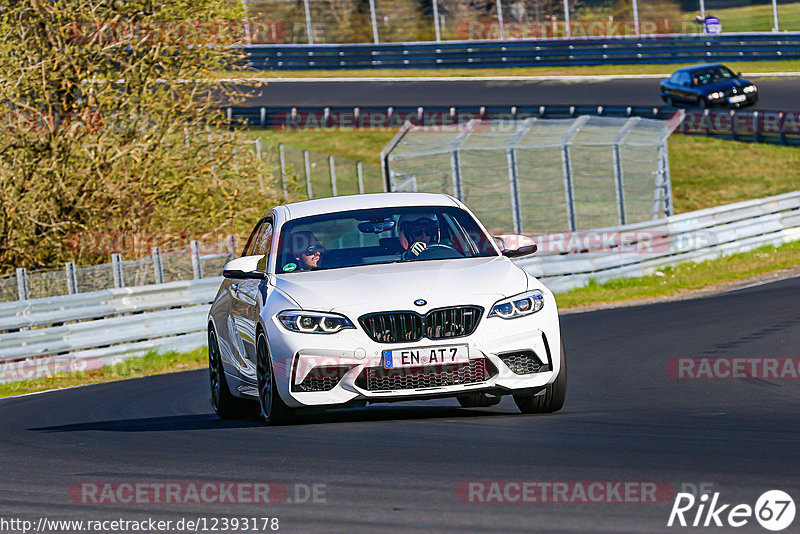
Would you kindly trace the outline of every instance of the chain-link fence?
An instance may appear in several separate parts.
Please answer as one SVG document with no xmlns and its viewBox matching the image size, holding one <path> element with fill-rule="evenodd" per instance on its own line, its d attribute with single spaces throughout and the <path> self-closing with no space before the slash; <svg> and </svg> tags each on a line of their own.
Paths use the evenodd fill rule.
<svg viewBox="0 0 800 534">
<path fill-rule="evenodd" d="M 130 287 L 183 280 L 188 280 L 220 276 L 225 264 L 237 255 L 235 236 L 230 236 L 225 243 L 201 245 L 194 241 L 190 246 L 161 251 L 159 247 L 154 247 L 152 254 L 138 259 L 123 260 L 119 254 L 112 254 L 112 263 L 80 266 L 69 261 L 63 268 L 28 271 L 22 268 L 16 270 L 16 274 L 0 278 L 0 302 L 7 302 L 89 292 L 124 287 Z"/>
<path fill-rule="evenodd" d="M 796 0 L 430 0 L 421 2 L 414 0 L 246 0 L 251 24 L 250 41 L 255 44 L 274 43 L 301 44 L 388 42 L 621 36 L 726 32 L 800 31 L 800 3 Z M 717 19 L 718 23 L 706 24 L 706 19 Z"/>
<path fill-rule="evenodd" d="M 299 200 L 356 194 L 384 192 L 384 185 L 380 168 L 360 162 L 306 150 L 287 145 L 279 144 L 277 148 L 281 179 L 284 189 L 285 199 L 290 200 Z M 258 140 L 257 150 L 261 150 Z"/>
<path fill-rule="evenodd" d="M 494 233 L 543 233 L 601 228 L 648 220 L 672 214 L 667 139 L 679 121 L 582 116 L 575 119 L 529 119 L 513 121 L 472 121 L 465 125 L 429 128 L 407 124 L 384 152 L 384 165 L 393 191 L 444 192 L 462 199 Z"/>
</svg>

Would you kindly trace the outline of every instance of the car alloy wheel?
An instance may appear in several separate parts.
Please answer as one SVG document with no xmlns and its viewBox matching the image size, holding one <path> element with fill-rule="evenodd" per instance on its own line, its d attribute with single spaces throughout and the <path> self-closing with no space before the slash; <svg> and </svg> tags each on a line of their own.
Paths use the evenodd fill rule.
<svg viewBox="0 0 800 534">
<path fill-rule="evenodd" d="M 277 391 L 273 367 L 266 339 L 263 333 L 259 333 L 256 346 L 257 353 L 256 357 L 257 361 L 256 367 L 258 392 L 261 409 L 261 414 L 266 423 L 273 425 L 290 423 L 295 411 L 285 405 Z"/>
<path fill-rule="evenodd" d="M 218 342 L 213 327 L 208 327 L 209 378 L 212 405 L 215 412 L 221 419 L 236 419 L 253 415 L 253 403 L 236 397 L 232 395 L 228 386 L 221 360 Z"/>
</svg>

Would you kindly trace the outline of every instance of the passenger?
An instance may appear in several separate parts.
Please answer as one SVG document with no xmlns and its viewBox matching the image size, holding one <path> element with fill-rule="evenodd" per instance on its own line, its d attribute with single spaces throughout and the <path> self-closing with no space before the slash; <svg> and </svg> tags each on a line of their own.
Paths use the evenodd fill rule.
<svg viewBox="0 0 800 534">
<path fill-rule="evenodd" d="M 290 243 L 293 256 L 297 263 L 297 270 L 313 270 L 319 268 L 321 263 L 322 257 L 326 250 L 320 243 L 312 231 L 298 231 L 292 233 L 290 237 Z"/>
</svg>

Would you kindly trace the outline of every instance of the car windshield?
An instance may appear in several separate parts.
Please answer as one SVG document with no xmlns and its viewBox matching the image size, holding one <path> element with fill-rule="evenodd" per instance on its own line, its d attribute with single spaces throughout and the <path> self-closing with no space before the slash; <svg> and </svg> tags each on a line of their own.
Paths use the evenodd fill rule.
<svg viewBox="0 0 800 534">
<path fill-rule="evenodd" d="M 695 71 L 692 72 L 692 80 L 694 86 L 704 86 L 722 81 L 734 79 L 735 75 L 728 68 L 719 66 L 721 67 L 711 67 Z"/>
<path fill-rule="evenodd" d="M 475 219 L 462 209 L 455 207 L 432 206 L 428 207 L 400 207 L 357 210 L 306 217 L 288 221 L 281 230 L 276 270 L 281 274 L 308 271 L 400 262 L 467 258 L 498 255 L 489 236 L 482 231 Z"/>
</svg>

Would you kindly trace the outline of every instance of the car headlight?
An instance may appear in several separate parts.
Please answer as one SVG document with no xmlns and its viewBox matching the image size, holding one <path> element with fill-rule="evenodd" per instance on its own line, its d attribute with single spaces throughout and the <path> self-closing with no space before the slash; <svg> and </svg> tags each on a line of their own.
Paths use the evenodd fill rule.
<svg viewBox="0 0 800 534">
<path fill-rule="evenodd" d="M 754 85 L 750 85 L 746 87 L 743 90 L 744 93 L 752 93 L 757 91 L 757 87 Z"/>
<path fill-rule="evenodd" d="M 708 97 L 709 99 L 714 100 L 724 98 L 724 96 L 725 96 L 723 92 L 713 92 L 715 93 L 711 93 Z"/>
<path fill-rule="evenodd" d="M 494 304 L 488 316 L 489 317 L 499 317 L 505 319 L 510 319 L 529 315 L 538 312 L 543 308 L 544 302 L 544 294 L 539 290 L 534 290 L 516 296 L 501 300 Z"/>
<path fill-rule="evenodd" d="M 353 324 L 347 317 L 338 314 L 308 311 L 285 311 L 278 314 L 278 318 L 282 325 L 289 330 L 302 333 L 325 334 L 331 334 L 336 333 L 344 329 L 355 328 Z"/>
</svg>

